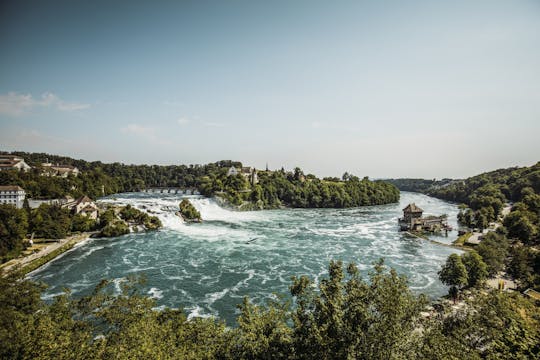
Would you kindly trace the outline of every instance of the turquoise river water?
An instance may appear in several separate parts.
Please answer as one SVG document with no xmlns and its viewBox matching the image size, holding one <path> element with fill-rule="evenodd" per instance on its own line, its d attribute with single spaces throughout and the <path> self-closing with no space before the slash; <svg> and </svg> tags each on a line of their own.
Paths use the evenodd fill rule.
<svg viewBox="0 0 540 360">
<path fill-rule="evenodd" d="M 459 251 L 409 236 L 398 231 L 397 220 L 406 205 L 412 201 L 425 210 L 425 214 L 448 214 L 452 226 L 456 228 L 457 206 L 425 195 L 402 192 L 400 202 L 388 205 L 346 209 L 293 209 L 249 212 L 236 212 L 219 207 L 212 199 L 190 196 L 191 201 L 201 213 L 204 220 L 203 224 L 185 224 L 174 214 L 173 207 L 177 208 L 182 196 L 170 194 L 128 193 L 102 199 L 100 201 L 121 204 L 127 204 L 154 212 L 163 222 L 164 228 L 158 232 L 136 233 L 114 238 L 90 239 L 29 275 L 32 279 L 45 282 L 49 286 L 44 295 L 45 299 L 51 299 L 68 287 L 74 296 L 88 295 L 101 279 L 111 279 L 119 290 L 121 282 L 130 274 L 144 274 L 147 280 L 143 291 L 157 299 L 158 306 L 183 307 L 190 316 L 218 316 L 232 325 L 237 314 L 236 306 L 246 294 L 256 303 L 262 303 L 278 294 L 287 294 L 291 276 L 306 274 L 317 281 L 326 274 L 329 261 L 335 259 L 357 263 L 361 271 L 368 272 L 373 262 L 382 257 L 386 263 L 408 277 L 412 290 L 436 297 L 446 294 L 447 288 L 437 280 L 437 272 L 450 253 Z M 449 243 L 458 236 L 454 230 L 448 237 L 432 236 L 434 240 Z"/>
</svg>

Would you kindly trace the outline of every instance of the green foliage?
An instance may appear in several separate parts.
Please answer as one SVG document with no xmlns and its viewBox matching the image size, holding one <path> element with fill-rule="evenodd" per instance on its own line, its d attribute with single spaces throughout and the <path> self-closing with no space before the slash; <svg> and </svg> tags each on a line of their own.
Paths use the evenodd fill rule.
<svg viewBox="0 0 540 360">
<path fill-rule="evenodd" d="M 468 277 L 467 270 L 460 255 L 456 254 L 451 254 L 448 258 L 446 262 L 438 273 L 440 279 L 442 283 L 451 287 L 452 288 L 458 289 L 468 284 Z"/>
<path fill-rule="evenodd" d="M 277 172 L 267 173 L 262 171 L 259 175 L 259 184 L 254 187 L 255 193 L 250 200 L 260 202 L 266 208 L 276 208 L 282 206 L 287 206 L 295 208 L 338 208 L 385 204 L 399 201 L 399 190 L 394 186 L 385 182 L 373 182 L 365 178 L 361 180 L 357 176 L 347 175 L 345 180 L 334 179 L 330 180 L 320 180 L 311 175 L 305 176 L 298 167 L 293 173 Z"/>
<path fill-rule="evenodd" d="M 487 265 L 487 269 L 490 276 L 495 276 L 500 271 L 504 269 L 506 258 L 508 254 L 509 244 L 505 236 L 494 232 L 488 232 L 478 246 L 477 251 Z"/>
<path fill-rule="evenodd" d="M 508 232 L 508 236 L 512 238 L 518 239 L 524 243 L 532 245 L 539 242 L 538 238 L 539 226 L 540 223 L 538 213 L 540 209 L 532 208 L 530 211 L 528 206 L 524 203 L 518 203 L 514 205 L 514 210 L 504 218 L 504 225 Z"/>
<path fill-rule="evenodd" d="M 23 209 L 18 209 L 12 205 L 0 204 L 0 263 L 7 261 L 19 255 L 24 247 L 22 242 L 28 230 L 27 212 Z"/>
<path fill-rule="evenodd" d="M 99 234 L 100 237 L 114 237 L 123 235 L 130 232 L 130 226 L 144 225 L 147 230 L 155 230 L 162 227 L 162 224 L 158 217 L 148 215 L 146 212 L 137 209 L 129 205 L 115 210 L 115 207 L 110 207 L 108 208 L 100 214 L 100 224 L 101 230 Z"/>
<path fill-rule="evenodd" d="M 121 221 L 114 221 L 116 222 L 109 223 L 100 231 L 99 236 L 102 237 L 115 237 L 130 233 L 130 230 L 128 226 L 125 222 Z"/>
<path fill-rule="evenodd" d="M 97 224 L 96 220 L 92 219 L 89 217 L 85 215 L 79 214 L 74 214 L 71 220 L 71 231 L 74 232 L 87 232 L 95 230 L 97 226 Z"/>
<path fill-rule="evenodd" d="M 475 358 L 500 359 L 536 359 L 540 349 L 539 312 L 537 307 L 517 294 L 499 293 L 494 291 L 485 295 L 477 294 L 472 303 L 452 316 L 448 316 L 438 327 L 444 336 L 441 340 L 446 341 L 451 340 L 450 344 L 457 349 L 462 349 L 462 354 L 469 354 L 473 353 Z"/>
<path fill-rule="evenodd" d="M 39 208 L 32 210 L 30 220 L 30 231 L 34 233 L 36 237 L 50 239 L 61 239 L 67 236 L 71 228 L 71 216 L 69 210 L 55 205 L 41 204 Z"/>
<path fill-rule="evenodd" d="M 246 202 L 251 202 L 257 206 L 249 208 L 277 208 L 281 206 L 288 206 L 298 208 L 336 208 L 386 204 L 399 201 L 399 190 L 389 183 L 378 181 L 374 182 L 348 174 L 341 180 L 337 178 L 321 180 L 310 174 L 305 175 L 299 167 L 292 172 L 279 171 L 273 172 L 258 171 L 260 184 L 251 184 L 243 175 L 227 176 L 228 169 L 232 166 L 241 167 L 241 162 L 223 161 L 205 165 L 156 166 L 142 165 L 106 164 L 99 162 L 90 162 L 46 154 L 15 152 L 14 154 L 24 157 L 28 164 L 35 166 L 39 165 L 47 159 L 51 162 L 77 166 L 82 171 L 78 177 L 70 176 L 66 178 L 41 176 L 39 168 L 28 172 L 5 171 L 0 173 L 0 185 L 19 185 L 25 189 L 29 198 L 56 198 L 71 194 L 75 198 L 85 194 L 95 199 L 101 196 L 122 192 L 137 191 L 143 188 L 163 186 L 197 188 L 203 195 L 212 196 L 217 193 L 226 198 L 231 204 L 239 206 Z"/>
<path fill-rule="evenodd" d="M 471 251 L 462 255 L 461 257 L 467 273 L 467 287 L 476 287 L 482 284 L 488 275 L 487 264 L 483 260 L 481 256 L 475 251 Z"/>
<path fill-rule="evenodd" d="M 331 262 L 329 270 L 329 278 L 321 281 L 318 293 L 313 291 L 313 283 L 306 277 L 294 278 L 290 293 L 296 297 L 297 309 L 293 314 L 294 346 L 298 359 L 352 359 L 356 358 L 377 359 L 404 358 L 412 345 L 412 333 L 421 308 L 427 303 L 425 297 L 415 297 L 409 289 L 405 278 L 400 276 L 393 270 L 388 271 L 381 262 L 375 265 L 374 271 L 369 274 L 370 282 L 365 282 L 360 276 L 357 268 L 352 264 L 348 266 L 346 275 L 343 271 L 341 262 Z"/>
<path fill-rule="evenodd" d="M 119 213 L 120 218 L 130 223 L 141 224 L 145 226 L 148 230 L 154 230 L 162 227 L 161 221 L 155 216 L 150 216 L 145 212 L 137 209 L 128 204 L 124 207 L 123 207 Z M 107 217 L 110 218 L 110 215 Z"/>
<path fill-rule="evenodd" d="M 460 182 L 455 182 L 445 187 L 431 188 L 426 192 L 430 195 L 455 202 L 467 204 L 470 208 L 462 207 L 458 216 L 459 222 L 472 228 L 486 229 L 491 221 L 496 221 L 504 202 L 514 202 L 510 213 L 503 218 L 504 227 L 499 227 L 495 233 L 491 232 L 487 234 L 477 248 L 479 254 L 487 265 L 489 276 L 494 276 L 508 265 L 508 272 L 524 286 L 534 287 L 540 289 L 540 276 L 537 275 L 540 268 L 534 248 L 540 243 L 540 162 L 530 167 L 501 169 L 472 177 Z"/>
<path fill-rule="evenodd" d="M 369 274 L 369 281 L 363 280 L 355 266 L 350 263 L 345 273 L 340 262 L 331 262 L 328 276 L 315 288 L 313 281 L 304 276 L 294 278 L 290 289 L 296 304 L 292 309 L 290 302 L 278 299 L 266 305 L 254 305 L 246 298 L 241 305 L 236 328 L 226 328 L 224 323 L 211 318 L 196 318 L 188 321 L 182 309 L 156 310 L 156 302 L 141 292 L 142 279 L 128 278 L 120 284 L 120 295 L 108 281 L 102 281 L 91 294 L 79 299 L 73 299 L 69 292 L 56 298 L 53 303 L 44 303 L 40 297 L 42 286 L 14 276 L 0 278 L 0 358 L 6 359 L 296 359 L 464 359 L 535 358 L 540 350 L 540 309 L 517 294 L 496 293 L 477 294 L 473 303 L 443 316 L 421 316 L 428 300 L 423 296 L 414 296 L 407 285 L 406 279 L 387 269 L 379 262 Z"/>
<path fill-rule="evenodd" d="M 117 218 L 114 208 L 110 207 L 100 214 L 99 221 L 101 226 L 104 227 L 115 222 Z"/>
<path fill-rule="evenodd" d="M 181 203 L 179 205 L 180 213 L 185 220 L 188 221 L 195 221 L 199 222 L 202 220 L 200 212 L 194 207 L 188 199 L 183 199 Z"/>
<path fill-rule="evenodd" d="M 533 287 L 538 291 L 540 291 L 540 252 L 537 251 L 525 246 L 515 246 L 510 249 L 510 260 L 507 266 L 507 271 L 513 278 L 517 279 L 520 286 L 523 290 Z"/>
<path fill-rule="evenodd" d="M 461 212 L 458 218 L 461 223 L 470 227 L 486 228 L 489 223 L 496 220 L 505 202 L 522 202 L 523 206 L 513 208 L 525 210 L 526 213 L 519 213 L 510 217 L 507 221 L 510 228 L 510 237 L 515 237 L 525 242 L 538 242 L 539 229 L 540 189 L 540 162 L 530 167 L 501 169 L 472 177 L 460 182 L 455 182 L 447 186 L 432 188 L 426 191 L 428 195 L 459 203 L 467 204 L 471 208 Z"/>
</svg>

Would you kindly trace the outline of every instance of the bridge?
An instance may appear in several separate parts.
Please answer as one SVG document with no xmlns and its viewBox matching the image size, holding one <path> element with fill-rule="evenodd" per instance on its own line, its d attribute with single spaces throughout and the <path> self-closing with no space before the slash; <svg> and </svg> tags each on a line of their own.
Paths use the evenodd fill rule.
<svg viewBox="0 0 540 360">
<path fill-rule="evenodd" d="M 189 195 L 200 195 L 200 192 L 195 188 L 190 188 L 170 187 L 151 187 L 140 190 L 143 192 L 152 193 L 176 194 Z"/>
</svg>

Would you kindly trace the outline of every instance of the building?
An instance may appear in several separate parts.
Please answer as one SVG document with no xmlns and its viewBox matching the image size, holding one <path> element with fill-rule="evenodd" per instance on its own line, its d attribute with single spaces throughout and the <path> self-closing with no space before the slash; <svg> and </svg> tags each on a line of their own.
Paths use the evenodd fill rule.
<svg viewBox="0 0 540 360">
<path fill-rule="evenodd" d="M 443 230 L 451 230 L 451 227 L 447 223 L 447 219 L 446 215 L 438 216 L 432 216 L 422 217 L 423 210 L 414 203 L 412 203 L 403 208 L 403 217 L 398 220 L 401 231 L 426 231 L 433 232 Z"/>
<path fill-rule="evenodd" d="M 26 194 L 23 188 L 16 186 L 0 186 L 0 204 L 9 204 L 13 205 L 18 208 L 22 208 Z"/>
<path fill-rule="evenodd" d="M 23 158 L 18 156 L 7 154 L 9 155 L 0 155 L 0 170 L 7 170 L 28 171 L 32 168 L 27 164 L 26 164 Z"/>
<path fill-rule="evenodd" d="M 241 172 L 242 176 L 247 180 L 253 185 L 258 183 L 258 177 L 257 172 L 255 168 L 247 167 L 242 167 Z"/>
<path fill-rule="evenodd" d="M 235 176 L 239 174 L 237 173 L 239 173 L 237 168 L 233 166 L 232 166 L 228 169 L 227 176 Z"/>
<path fill-rule="evenodd" d="M 49 163 L 42 163 L 43 172 L 42 174 L 46 176 L 68 177 L 70 174 L 74 176 L 78 176 L 79 172 L 79 168 L 69 165 L 64 165 L 56 164 L 56 165 Z"/>
<path fill-rule="evenodd" d="M 91 218 L 95 220 L 98 217 L 99 209 L 95 203 L 87 196 L 84 196 L 74 201 L 68 202 L 60 206 L 69 209 L 76 214 L 81 214 Z"/>
<path fill-rule="evenodd" d="M 235 167 L 232 166 L 228 169 L 227 176 L 235 176 L 239 174 L 240 174 L 253 185 L 258 183 L 258 178 L 257 171 L 255 168 L 249 167 L 243 167 L 239 169 Z"/>
<path fill-rule="evenodd" d="M 423 211 L 423 210 L 414 203 L 412 203 L 408 205 L 403 209 L 403 219 L 404 221 L 409 223 L 413 221 L 422 217 Z"/>
<path fill-rule="evenodd" d="M 28 199 L 29 207 L 32 209 L 38 208 L 43 204 L 61 206 L 70 202 L 72 202 L 75 200 L 70 196 L 64 196 L 66 197 L 55 199 L 50 199 L 42 200 Z"/>
</svg>

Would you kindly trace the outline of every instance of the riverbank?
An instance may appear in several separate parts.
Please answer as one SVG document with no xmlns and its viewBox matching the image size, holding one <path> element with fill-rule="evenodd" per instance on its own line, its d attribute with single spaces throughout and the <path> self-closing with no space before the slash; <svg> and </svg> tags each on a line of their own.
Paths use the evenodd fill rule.
<svg viewBox="0 0 540 360">
<path fill-rule="evenodd" d="M 0 266 L 0 271 L 5 275 L 15 271 L 23 274 L 24 275 L 35 270 L 62 254 L 74 247 L 77 244 L 90 238 L 96 232 L 87 232 L 71 236 L 51 243 L 37 243 L 28 249 L 33 252 L 28 255 L 13 259 Z"/>
<path fill-rule="evenodd" d="M 465 251 L 470 251 L 473 249 L 469 247 L 456 244 L 455 241 L 451 244 L 445 243 L 431 239 L 428 237 L 419 233 L 410 231 L 405 231 L 404 233 L 410 236 L 425 240 L 433 244 L 434 244 L 446 247 L 451 248 L 457 249 Z"/>
</svg>

